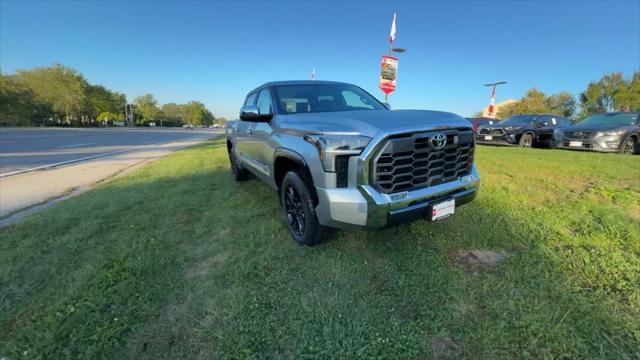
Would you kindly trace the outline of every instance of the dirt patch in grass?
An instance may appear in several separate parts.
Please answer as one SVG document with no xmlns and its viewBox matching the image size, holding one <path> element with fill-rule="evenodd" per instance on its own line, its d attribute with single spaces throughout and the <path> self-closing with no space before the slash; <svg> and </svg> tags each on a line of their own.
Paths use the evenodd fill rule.
<svg viewBox="0 0 640 360">
<path fill-rule="evenodd" d="M 198 262 L 189 268 L 186 273 L 186 278 L 191 279 L 200 276 L 204 275 L 208 272 L 210 268 L 220 266 L 224 264 L 229 254 L 226 252 L 220 252 L 212 256 L 204 259 Z"/>
<path fill-rule="evenodd" d="M 494 266 L 506 259 L 514 255 L 513 253 L 503 250 L 496 251 L 494 250 L 458 250 L 449 253 L 449 257 L 456 263 L 461 265 L 468 272 L 475 272 L 482 269 Z"/>
<path fill-rule="evenodd" d="M 451 337 L 443 336 L 433 338 L 431 342 L 432 352 L 432 359 L 444 359 L 453 358 L 457 346 Z"/>
<path fill-rule="evenodd" d="M 632 218 L 640 220 L 640 206 L 634 206 L 630 209 L 629 214 L 630 214 Z"/>
</svg>

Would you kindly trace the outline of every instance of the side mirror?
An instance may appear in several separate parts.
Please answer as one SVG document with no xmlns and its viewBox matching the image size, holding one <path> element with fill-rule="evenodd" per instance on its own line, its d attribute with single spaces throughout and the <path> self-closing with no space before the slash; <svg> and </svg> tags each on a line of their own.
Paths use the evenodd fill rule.
<svg viewBox="0 0 640 360">
<path fill-rule="evenodd" d="M 259 108 L 255 105 L 246 105 L 241 108 L 240 113 L 240 119 L 244 121 L 257 122 L 267 122 L 272 118 L 272 114 L 260 114 Z"/>
<path fill-rule="evenodd" d="M 391 110 L 391 105 L 389 103 L 385 102 L 381 104 L 383 104 L 383 105 L 386 109 Z"/>
<path fill-rule="evenodd" d="M 246 105 L 241 108 L 240 113 L 240 119 L 246 121 L 255 121 L 260 117 L 259 113 L 259 109 L 257 106 L 253 105 Z"/>
</svg>

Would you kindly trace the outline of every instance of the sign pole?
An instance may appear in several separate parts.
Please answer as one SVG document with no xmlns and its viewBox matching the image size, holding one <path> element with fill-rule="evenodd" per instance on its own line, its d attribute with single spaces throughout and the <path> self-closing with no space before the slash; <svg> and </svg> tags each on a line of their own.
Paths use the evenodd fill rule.
<svg viewBox="0 0 640 360">
<path fill-rule="evenodd" d="M 380 85 L 381 89 L 385 92 L 385 97 L 384 99 L 385 103 L 388 103 L 388 97 L 389 93 L 395 90 L 396 82 L 397 67 L 398 63 L 397 59 L 392 56 L 394 50 L 393 45 L 395 39 L 396 33 L 396 15 L 395 12 L 393 16 L 391 30 L 389 36 L 389 50 L 387 56 L 383 56 L 381 73 L 380 81 Z M 391 75 L 387 72 L 391 70 Z"/>
</svg>

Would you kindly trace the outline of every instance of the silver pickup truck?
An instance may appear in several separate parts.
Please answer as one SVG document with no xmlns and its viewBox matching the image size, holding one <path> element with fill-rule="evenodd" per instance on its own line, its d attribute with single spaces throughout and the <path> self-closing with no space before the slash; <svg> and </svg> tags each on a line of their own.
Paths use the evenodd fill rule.
<svg viewBox="0 0 640 360">
<path fill-rule="evenodd" d="M 240 120 L 228 122 L 226 129 L 227 146 L 233 176 L 236 181 L 246 180 L 249 171 L 277 190 L 289 231 L 296 242 L 307 245 L 319 244 L 326 236 L 328 228 L 357 228 L 376 229 L 420 218 L 438 220 L 452 215 L 457 207 L 474 199 L 479 188 L 479 175 L 473 161 L 475 143 L 471 123 L 452 113 L 432 111 L 404 110 L 393 111 L 357 86 L 345 83 L 322 81 L 283 81 L 267 83 L 248 93 L 240 113 Z"/>
</svg>

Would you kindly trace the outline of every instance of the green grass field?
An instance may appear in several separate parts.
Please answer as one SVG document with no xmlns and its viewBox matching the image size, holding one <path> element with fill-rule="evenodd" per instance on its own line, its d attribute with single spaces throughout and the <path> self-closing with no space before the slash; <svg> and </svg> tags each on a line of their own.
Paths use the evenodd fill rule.
<svg viewBox="0 0 640 360">
<path fill-rule="evenodd" d="M 138 171 L 69 200 L 19 224 L 0 230 L 0 358 L 152 358 L 433 358 L 640 358 L 640 157 L 547 150 L 478 147 L 476 159 L 483 178 L 479 198 L 438 224 L 421 221 L 376 232 L 337 231 L 331 241 L 313 248 L 297 246 L 285 230 L 275 192 L 255 179 L 238 185 L 231 180 L 223 141 L 215 140 L 172 155 Z M 496 265 L 479 265 L 460 255 L 465 250 L 501 251 L 511 256 Z"/>
</svg>

